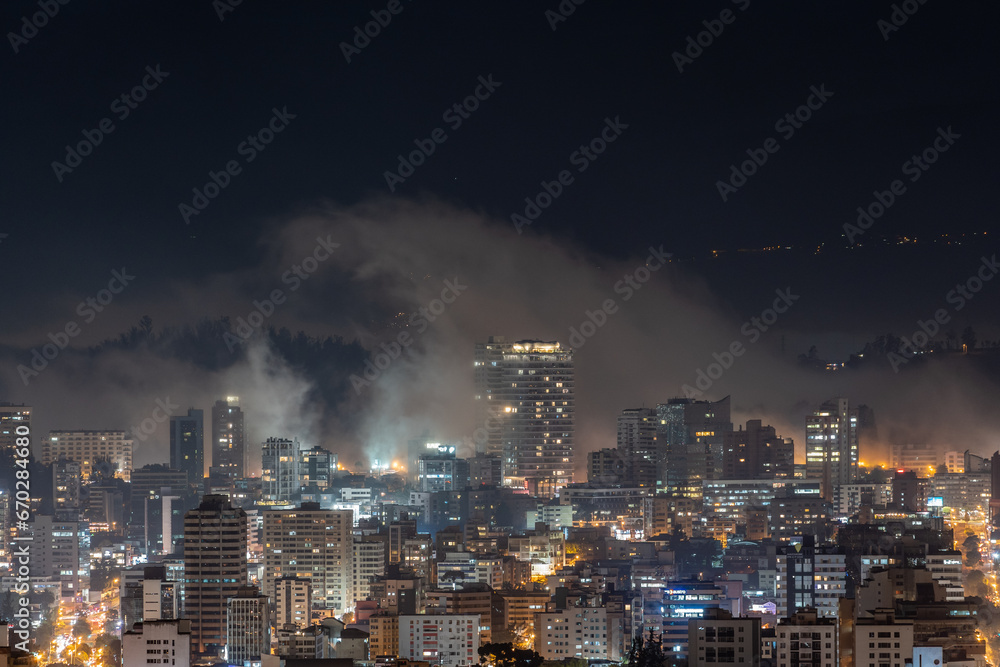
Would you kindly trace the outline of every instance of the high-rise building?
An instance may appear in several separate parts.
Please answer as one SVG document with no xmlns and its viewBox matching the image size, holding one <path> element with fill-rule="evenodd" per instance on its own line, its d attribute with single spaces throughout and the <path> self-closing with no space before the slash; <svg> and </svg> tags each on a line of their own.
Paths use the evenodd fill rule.
<svg viewBox="0 0 1000 667">
<path fill-rule="evenodd" d="M 270 653 L 270 632 L 271 626 L 268 601 L 268 597 L 254 587 L 241 587 L 233 597 L 228 598 L 227 605 L 226 659 L 229 664 L 236 665 L 260 664 L 261 656 Z"/>
<path fill-rule="evenodd" d="M 89 479 L 99 461 L 108 461 L 117 476 L 129 482 L 132 469 L 133 440 L 128 435 L 126 431 L 116 430 L 56 430 L 50 431 L 41 448 L 41 462 L 47 466 L 60 459 L 78 461 L 81 465 L 81 471 L 84 479 Z"/>
<path fill-rule="evenodd" d="M 798 542 L 788 546 L 777 557 L 777 570 L 776 587 L 778 616 L 788 616 L 806 608 L 815 608 L 820 617 L 837 618 L 839 601 L 847 592 L 847 577 L 846 556 L 833 547 L 816 546 L 814 537 L 806 535 Z"/>
<path fill-rule="evenodd" d="M 241 587 L 246 586 L 248 574 L 247 555 L 247 517 L 244 510 L 232 506 L 227 495 L 205 495 L 199 507 L 185 514 L 184 547 L 185 575 L 185 614 L 192 619 L 192 649 L 195 654 L 220 658 L 227 643 L 227 599 L 237 595 Z"/>
<path fill-rule="evenodd" d="M 504 486 L 527 489 L 532 494 L 551 497 L 562 487 L 572 482 L 574 473 L 575 411 L 574 351 L 560 343 L 529 340 L 508 343 L 503 337 L 490 337 L 489 342 L 475 345 L 475 395 L 477 410 L 477 451 L 502 456 Z"/>
<path fill-rule="evenodd" d="M 534 650 L 546 660 L 562 661 L 568 658 L 617 662 L 623 659 L 623 616 L 604 607 L 569 606 L 565 609 L 539 612 L 533 615 Z"/>
<path fill-rule="evenodd" d="M 170 464 L 171 468 L 184 471 L 188 478 L 189 483 L 201 488 L 205 476 L 204 463 L 204 412 L 199 409 L 189 408 L 186 415 L 175 415 L 170 417 Z"/>
<path fill-rule="evenodd" d="M 55 515 L 37 514 L 30 525 L 32 536 L 29 546 L 31 573 L 33 577 L 48 577 L 61 582 L 61 597 L 73 599 L 86 594 L 89 589 L 90 575 L 90 536 L 88 524 L 77 520 L 77 513 L 72 511 Z"/>
<path fill-rule="evenodd" d="M 277 628 L 282 628 L 287 625 L 292 625 L 298 628 L 304 628 L 310 625 L 311 619 L 312 598 L 311 583 L 308 579 L 295 577 L 283 577 L 275 580 L 275 593 L 276 615 L 275 624 Z"/>
<path fill-rule="evenodd" d="M 859 457 L 858 422 L 857 409 L 851 409 L 847 398 L 838 398 L 827 402 L 806 416 L 806 476 L 813 479 L 820 479 L 822 483 L 822 497 L 832 502 L 835 487 L 855 481 Z"/>
<path fill-rule="evenodd" d="M 240 478 L 245 476 L 246 459 L 244 414 L 239 406 L 239 398 L 230 396 L 225 400 L 218 400 L 212 407 L 212 467 L 218 469 L 229 477 Z"/>
<path fill-rule="evenodd" d="M 464 490 L 469 484 L 470 473 L 468 460 L 455 458 L 454 447 L 450 447 L 448 452 L 422 454 L 418 461 L 418 479 L 421 491 L 431 493 L 441 491 Z"/>
<path fill-rule="evenodd" d="M 82 469 L 80 462 L 65 459 L 61 459 L 52 463 L 54 503 L 55 509 L 68 509 L 80 507 L 80 492 Z"/>
<path fill-rule="evenodd" d="M 367 600 L 370 594 L 370 586 L 377 578 L 385 575 L 387 556 L 388 538 L 384 535 L 367 535 L 354 537 L 353 577 L 354 595 L 354 600 Z"/>
<path fill-rule="evenodd" d="M 16 446 L 18 437 L 28 437 L 30 446 L 31 407 L 23 405 L 17 405 L 7 402 L 0 402 L 0 451 L 9 451 Z M 17 426 L 27 427 L 28 435 L 17 434 Z"/>
<path fill-rule="evenodd" d="M 617 419 L 617 448 L 627 458 L 634 455 L 655 464 L 658 460 L 657 426 L 658 422 L 657 412 L 656 408 L 624 408 Z"/>
<path fill-rule="evenodd" d="M 914 621 L 897 619 L 895 609 L 879 609 L 874 611 L 872 617 L 859 617 L 854 624 L 853 663 L 855 667 L 904 667 L 912 662 L 914 643 Z"/>
<path fill-rule="evenodd" d="M 657 404 L 657 444 L 659 448 L 661 473 L 657 485 L 669 493 L 701 499 L 703 481 L 722 478 L 725 434 L 732 431 L 730 400 L 728 396 L 716 402 L 694 400 L 687 398 L 670 399 L 666 404 Z"/>
<path fill-rule="evenodd" d="M 297 577 L 311 581 L 313 602 L 339 616 L 354 608 L 353 571 L 354 544 L 352 532 L 353 526 L 353 510 L 323 510 L 318 503 L 302 503 L 300 508 L 264 511 L 264 535 L 265 557 L 264 593 L 274 597 L 278 578 Z"/>
<path fill-rule="evenodd" d="M 792 440 L 779 437 L 772 426 L 763 426 L 761 420 L 748 420 L 745 431 L 741 425 L 740 430 L 727 432 L 724 439 L 723 470 L 724 479 L 763 479 L 792 478 L 794 474 L 794 444 Z"/>
<path fill-rule="evenodd" d="M 303 489 L 314 490 L 321 493 L 328 490 L 334 473 L 338 468 L 338 455 L 316 445 L 310 449 L 300 450 L 298 470 L 300 485 Z"/>
<path fill-rule="evenodd" d="M 262 492 L 264 503 L 287 503 L 294 502 L 300 494 L 300 481 L 299 470 L 300 446 L 297 439 L 291 440 L 280 438 L 268 438 L 263 445 L 262 456 Z"/>
</svg>

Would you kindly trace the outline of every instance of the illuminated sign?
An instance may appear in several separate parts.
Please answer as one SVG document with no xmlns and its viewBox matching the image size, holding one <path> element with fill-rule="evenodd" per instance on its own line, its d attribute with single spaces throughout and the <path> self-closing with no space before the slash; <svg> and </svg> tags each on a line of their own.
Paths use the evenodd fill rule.
<svg viewBox="0 0 1000 667">
<path fill-rule="evenodd" d="M 943 507 L 943 497 L 927 497 L 926 507 Z"/>
</svg>

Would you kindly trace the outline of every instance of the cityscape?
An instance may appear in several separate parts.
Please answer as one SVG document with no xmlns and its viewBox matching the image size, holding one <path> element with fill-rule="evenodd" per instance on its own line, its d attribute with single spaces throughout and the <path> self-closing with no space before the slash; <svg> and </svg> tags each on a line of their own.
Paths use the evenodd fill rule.
<svg viewBox="0 0 1000 667">
<path fill-rule="evenodd" d="M 0 4 L 0 126 L 5 129 L 0 161 L 0 337 L 0 667 L 1000 667 L 1000 275 L 997 182 L 997 8 L 911 0 L 781 3 L 750 1 L 629 3 L 576 0 L 301 2 L 86 3 L 79 0 L 12 0 Z"/>
</svg>

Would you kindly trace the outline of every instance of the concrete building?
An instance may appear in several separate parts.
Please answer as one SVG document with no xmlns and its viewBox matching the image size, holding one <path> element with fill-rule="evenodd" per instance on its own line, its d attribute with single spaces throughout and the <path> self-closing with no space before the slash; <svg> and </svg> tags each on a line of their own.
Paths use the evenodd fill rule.
<svg viewBox="0 0 1000 667">
<path fill-rule="evenodd" d="M 624 620 L 620 613 L 609 612 L 606 607 L 568 607 L 563 610 L 539 613 L 534 618 L 535 651 L 547 660 L 562 660 L 568 658 L 580 658 L 586 660 L 608 660 L 617 662 L 623 659 Z"/>
<path fill-rule="evenodd" d="M 806 477 L 822 480 L 822 498 L 832 502 L 835 488 L 840 485 L 854 482 L 857 474 L 859 445 L 858 432 L 858 409 L 850 407 L 848 399 L 840 398 L 826 402 L 805 417 L 806 438 Z"/>
<path fill-rule="evenodd" d="M 234 596 L 227 600 L 227 631 L 226 658 L 229 663 L 235 665 L 253 664 L 260 661 L 261 656 L 269 654 L 271 642 L 270 633 L 271 626 L 268 601 L 268 597 L 254 587 L 241 587 Z"/>
<path fill-rule="evenodd" d="M 369 628 L 370 632 L 369 645 L 370 658 L 376 659 L 382 656 L 399 656 L 400 636 L 399 619 L 398 615 L 384 611 L 380 611 L 369 617 Z"/>
<path fill-rule="evenodd" d="M 536 510 L 526 510 L 526 527 L 533 528 L 537 523 L 542 523 L 554 530 L 561 530 L 565 528 L 571 528 L 573 525 L 573 508 L 571 504 L 547 504 L 539 503 Z"/>
<path fill-rule="evenodd" d="M 246 451 L 244 414 L 239 406 L 239 397 L 231 396 L 215 402 L 212 409 L 212 467 L 228 478 L 237 479 L 245 476 L 246 460 Z"/>
<path fill-rule="evenodd" d="M 698 401 L 688 398 L 670 399 L 666 404 L 657 404 L 657 443 L 662 453 L 662 462 L 657 487 L 670 494 L 685 496 L 700 500 L 702 496 L 702 485 L 705 480 L 719 479 L 723 478 L 723 458 L 725 434 L 732 431 L 730 400 L 728 396 L 718 401 Z"/>
<path fill-rule="evenodd" d="M 846 556 L 832 547 L 816 547 L 812 536 L 804 536 L 801 540 L 786 547 L 777 557 L 776 597 L 778 616 L 788 616 L 801 609 L 815 608 L 821 618 L 836 618 L 840 599 L 847 593 L 847 577 Z"/>
<path fill-rule="evenodd" d="M 303 503 L 299 508 L 284 510 L 268 510 L 264 512 L 265 573 L 264 578 L 264 592 L 274 597 L 277 578 L 296 577 L 308 579 L 311 583 L 313 601 L 338 616 L 353 609 L 355 597 L 353 584 L 354 566 L 353 510 L 322 510 L 318 503 Z"/>
<path fill-rule="evenodd" d="M 353 596 L 355 600 L 365 600 L 369 598 L 371 583 L 385 574 L 388 541 L 383 535 L 353 537 Z"/>
<path fill-rule="evenodd" d="M 186 619 L 143 621 L 122 634 L 122 665 L 141 666 L 156 663 L 173 667 L 189 667 L 191 663 L 192 620 Z"/>
<path fill-rule="evenodd" d="M 133 464 L 133 441 L 126 431 L 114 430 L 52 430 L 41 444 L 41 462 L 45 465 L 49 465 L 61 459 L 77 461 L 81 464 L 81 471 L 84 479 L 89 479 L 92 475 L 95 462 L 101 459 L 109 460 L 117 476 L 129 482 Z"/>
<path fill-rule="evenodd" d="M 853 649 L 854 667 L 906 667 L 911 661 L 913 654 L 913 636 L 914 630 L 912 621 L 897 619 L 893 609 L 880 609 L 875 611 L 871 618 L 859 617 L 854 621 L 854 644 Z"/>
<path fill-rule="evenodd" d="M 707 609 L 702 619 L 688 619 L 688 667 L 713 667 L 719 664 L 742 664 L 751 667 L 759 667 L 761 663 L 761 618 L 734 618 L 729 611 L 717 609 Z"/>
<path fill-rule="evenodd" d="M 779 437 L 772 426 L 763 426 L 761 420 L 748 420 L 745 431 L 742 426 L 736 431 L 730 431 L 724 434 L 723 475 L 724 479 L 763 479 L 792 478 L 794 474 L 794 444 L 792 440 Z"/>
<path fill-rule="evenodd" d="M 486 584 L 470 583 L 454 589 L 435 589 L 427 592 L 426 601 L 426 613 L 457 615 L 477 614 L 480 620 L 478 626 L 481 643 L 488 643 L 492 641 L 492 589 Z"/>
<path fill-rule="evenodd" d="M 490 337 L 488 343 L 476 344 L 474 370 L 477 424 L 485 433 L 484 443 L 476 448 L 482 453 L 503 456 L 503 482 L 506 487 L 526 489 L 532 495 L 551 498 L 564 486 L 573 481 L 575 454 L 575 390 L 573 350 L 560 343 L 529 340 L 509 342 L 502 337 Z"/>
<path fill-rule="evenodd" d="M 262 472 L 261 476 L 263 500 L 265 504 L 285 504 L 293 502 L 298 498 L 301 489 L 299 471 L 300 447 L 298 439 L 268 438 L 263 445 L 262 454 Z"/>
<path fill-rule="evenodd" d="M 186 475 L 189 484 L 200 489 L 204 483 L 205 469 L 204 452 L 205 448 L 204 427 L 204 411 L 199 409 L 189 408 L 186 415 L 175 415 L 170 417 L 169 428 L 170 466 L 174 469 L 183 471 Z"/>
<path fill-rule="evenodd" d="M 658 494 L 654 496 L 645 498 L 643 502 L 643 512 L 644 534 L 647 540 L 659 535 L 670 535 L 677 529 L 689 538 L 693 536 L 694 525 L 700 513 L 700 504 L 694 498 L 672 495 Z"/>
<path fill-rule="evenodd" d="M 80 493 L 82 474 L 82 467 L 79 461 L 60 459 L 52 463 L 53 489 L 53 501 L 55 510 L 70 509 L 77 509 L 81 508 L 80 499 Z"/>
<path fill-rule="evenodd" d="M 330 489 L 330 483 L 338 467 L 338 455 L 316 445 L 310 449 L 300 450 L 298 464 L 299 483 L 301 488 L 311 490 L 318 493 L 323 493 Z"/>
<path fill-rule="evenodd" d="M 786 618 L 781 618 L 776 628 L 776 667 L 797 667 L 802 664 L 812 667 L 839 667 L 839 632 L 836 618 L 827 618 L 819 616 L 815 609 L 803 609 Z"/>
<path fill-rule="evenodd" d="M 76 512 L 71 511 L 54 515 L 37 514 L 29 525 L 32 536 L 29 546 L 31 578 L 48 578 L 60 582 L 61 598 L 72 601 L 88 594 L 90 581 L 90 535 L 87 523 L 76 520 Z"/>
<path fill-rule="evenodd" d="M 191 635 L 192 649 L 195 654 L 221 658 L 227 642 L 227 600 L 238 594 L 240 588 L 246 585 L 248 573 L 247 556 L 247 516 L 242 509 L 232 507 L 227 495 L 205 495 L 198 508 L 188 511 L 184 518 L 185 615 L 192 619 Z"/>
<path fill-rule="evenodd" d="M 657 433 L 657 410 L 653 408 L 628 408 L 622 410 L 617 419 L 617 443 L 616 447 L 627 459 L 633 456 L 646 461 L 656 469 L 660 463 L 661 452 L 658 446 Z"/>
<path fill-rule="evenodd" d="M 283 577 L 275 580 L 275 602 L 276 608 L 275 627 L 280 628 L 290 625 L 299 628 L 304 628 L 309 626 L 311 622 L 312 594 L 311 583 L 308 579 L 295 577 Z"/>
<path fill-rule="evenodd" d="M 480 645 L 479 628 L 480 618 L 478 614 L 453 615 L 403 615 L 399 617 L 399 657 L 411 660 L 422 660 L 441 667 L 470 667 L 479 663 L 478 649 Z"/>
<path fill-rule="evenodd" d="M 22 444 L 26 442 L 27 446 L 31 449 L 31 419 L 32 407 L 22 404 L 18 405 L 8 402 L 0 402 L 0 451 L 7 452 L 12 451 L 19 443 L 18 438 L 27 438 L 27 441 L 21 440 Z M 18 433 L 18 426 L 22 427 L 21 433 Z"/>
<path fill-rule="evenodd" d="M 562 531 L 544 530 L 534 530 L 523 535 L 511 536 L 508 540 L 508 553 L 515 556 L 523 562 L 530 563 L 532 576 L 546 576 L 565 564 L 565 541 Z"/>
<path fill-rule="evenodd" d="M 834 489 L 834 500 L 833 505 L 836 517 L 851 517 L 858 513 L 862 506 L 882 506 L 889 505 L 892 501 L 892 483 L 853 483 L 851 484 L 842 484 Z"/>
</svg>

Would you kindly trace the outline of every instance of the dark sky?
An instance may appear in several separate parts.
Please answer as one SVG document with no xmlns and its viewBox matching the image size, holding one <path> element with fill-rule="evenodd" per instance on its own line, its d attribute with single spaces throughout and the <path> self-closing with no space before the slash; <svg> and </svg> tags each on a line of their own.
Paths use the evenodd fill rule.
<svg viewBox="0 0 1000 667">
<path fill-rule="evenodd" d="M 559 2 L 449 3 L 401 0 L 401 10 L 348 64 L 341 47 L 387 3 L 308 2 L 272 3 L 246 0 L 219 18 L 221 2 L 95 3 L 72 0 L 25 42 L 10 35 L 23 31 L 22 18 L 41 11 L 35 2 L 6 2 L 0 10 L 5 42 L 0 48 L 0 125 L 4 136 L 0 169 L 0 261 L 8 288 L 0 321 L 0 344 L 27 350 L 72 317 L 75 302 L 100 288 L 113 268 L 136 270 L 128 316 L 90 332 L 100 340 L 148 309 L 158 324 L 238 313 L 242 300 L 228 310 L 223 288 L 263 267 L 285 221 L 326 207 L 439 201 L 484 220 L 484 233 L 466 238 L 479 247 L 512 230 L 511 216 L 565 169 L 574 180 L 523 234 L 567 250 L 594 270 L 644 257 L 648 246 L 663 244 L 689 267 L 674 277 L 677 292 L 689 281 L 712 295 L 711 306 L 736 319 L 759 313 L 775 288 L 793 284 L 807 295 L 785 323 L 797 330 L 794 353 L 817 341 L 840 356 L 891 327 L 900 332 L 933 311 L 953 283 L 973 274 L 982 255 L 995 252 L 998 168 L 996 8 L 930 1 L 901 3 L 916 11 L 886 39 L 878 21 L 891 21 L 893 2 L 582 3 L 553 30 L 545 12 L 559 9 Z M 843 227 L 897 178 L 907 189 L 861 239 L 864 248 L 847 251 Z M 232 159 L 242 171 L 187 225 L 177 209 Z M 384 173 L 440 127 L 448 137 L 392 194 Z M 366 231 L 377 254 L 379 234 L 407 240 L 425 260 L 412 271 L 444 276 L 451 269 L 395 223 L 382 226 L 376 215 Z M 715 184 L 772 137 L 780 148 L 724 202 Z M 59 181 L 52 166 L 107 117 L 115 129 Z M 940 127 L 960 136 L 915 183 L 903 171 L 904 162 L 933 144 Z M 295 117 L 250 163 L 237 147 L 270 122 L 275 108 Z M 572 153 L 600 135 L 608 118 L 628 126 L 582 173 Z M 475 91 L 482 76 L 500 84 L 457 129 L 442 114 Z M 169 73 L 124 119 L 113 102 L 146 78 L 148 66 Z M 815 87 L 832 93 L 790 137 L 774 125 L 806 102 Z M 992 289 L 963 315 L 983 331 L 995 326 L 1000 290 Z M 373 299 L 344 289 L 331 298 L 357 322 Z M 723 28 L 680 73 L 673 54 Z M 749 256 L 710 252 L 789 245 L 792 251 Z M 540 333 L 507 331 L 511 335 L 564 336 L 569 320 Z M 274 279 L 267 273 L 241 293 L 252 296 Z M 941 234 L 966 235 L 962 247 L 941 243 Z M 216 286 L 178 296 L 176 284 Z M 919 240 L 915 246 L 894 246 L 897 235 Z M 679 378 L 651 402 L 675 394 Z M 451 233 L 428 223 L 427 234 Z"/>
<path fill-rule="evenodd" d="M 474 92 L 478 76 L 491 75 L 502 84 L 395 193 L 400 196 L 434 195 L 506 219 L 569 163 L 569 154 L 598 134 L 605 117 L 618 117 L 630 127 L 539 220 L 531 230 L 577 240 L 589 248 L 623 257 L 645 248 L 647 238 L 668 230 L 677 253 L 697 254 L 711 249 L 836 242 L 853 210 L 899 175 L 902 162 L 932 143 L 938 127 L 952 126 L 963 138 L 896 206 L 883 229 L 910 235 L 987 231 L 995 220 L 997 49 L 991 17 L 936 2 L 926 3 L 885 41 L 877 23 L 894 11 L 886 2 L 747 3 L 583 3 L 553 31 L 544 12 L 559 6 L 554 2 L 455 3 L 401 2 L 402 11 L 348 64 L 338 45 L 385 3 L 242 3 L 220 20 L 211 1 L 169 3 L 68 3 L 15 54 L 7 43 L 2 58 L 4 151 L 0 169 L 6 267 L 41 287 L 87 277 L 124 257 L 148 267 L 148 275 L 197 274 L 253 263 L 257 233 L 267 220 L 325 198 L 347 205 L 388 190 L 383 175 L 400 154 L 444 124 L 443 110 Z M 286 108 L 296 119 L 187 227 L 177 207 L 237 153 L 238 143 L 267 124 L 273 107 Z M 780 140 L 781 149 L 725 204 L 714 184 L 769 136 Z M 50 164 L 107 116 L 116 129 L 60 184 Z M 736 19 L 680 74 L 671 56 L 727 8 Z M 811 86 L 825 85 L 834 95 L 787 141 L 775 132 L 775 121 L 805 102 Z M 169 76 L 123 121 L 108 109 L 114 99 L 141 82 L 146 67 L 159 65 Z M 8 2 L 0 15 L 4 32 L 17 30 L 36 3 Z"/>
</svg>

